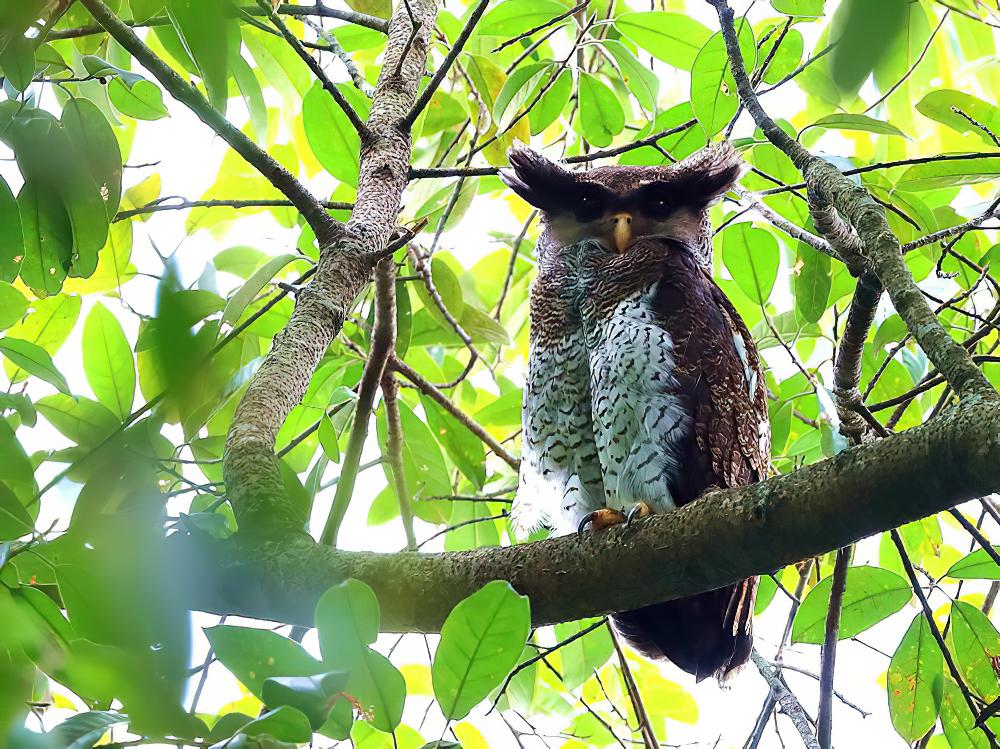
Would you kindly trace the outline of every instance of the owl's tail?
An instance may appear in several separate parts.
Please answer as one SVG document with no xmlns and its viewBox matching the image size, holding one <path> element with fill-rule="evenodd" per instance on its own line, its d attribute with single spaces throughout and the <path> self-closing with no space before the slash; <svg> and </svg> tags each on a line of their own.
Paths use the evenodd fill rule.
<svg viewBox="0 0 1000 749">
<path fill-rule="evenodd" d="M 724 681 L 748 661 L 752 647 L 752 622 L 758 578 L 754 577 L 733 585 L 693 596 L 613 614 L 611 619 L 618 633 L 634 648 L 650 659 L 665 658 L 700 680 L 713 675 Z"/>
</svg>

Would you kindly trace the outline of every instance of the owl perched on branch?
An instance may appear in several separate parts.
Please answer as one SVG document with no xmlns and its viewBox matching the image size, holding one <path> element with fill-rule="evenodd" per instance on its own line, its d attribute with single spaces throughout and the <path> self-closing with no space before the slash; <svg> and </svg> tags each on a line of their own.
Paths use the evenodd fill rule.
<svg viewBox="0 0 1000 749">
<path fill-rule="evenodd" d="M 511 168 L 500 176 L 515 193 L 542 212 L 546 226 L 538 244 L 538 274 L 531 291 L 530 351 L 523 403 L 522 463 L 514 520 L 524 530 L 547 524 L 560 534 L 598 530 L 654 512 L 666 513 L 699 497 L 708 489 L 746 485 L 765 478 L 771 450 L 766 394 L 759 356 L 745 323 L 711 277 L 711 235 L 706 212 L 739 178 L 744 164 L 729 144 L 713 145 L 676 164 L 663 167 L 612 166 L 574 173 L 526 148 L 510 151 Z M 612 615 L 615 628 L 632 646 L 649 657 L 666 658 L 700 679 L 713 674 L 722 679 L 747 661 L 751 648 L 756 577 L 721 589 Z"/>
</svg>

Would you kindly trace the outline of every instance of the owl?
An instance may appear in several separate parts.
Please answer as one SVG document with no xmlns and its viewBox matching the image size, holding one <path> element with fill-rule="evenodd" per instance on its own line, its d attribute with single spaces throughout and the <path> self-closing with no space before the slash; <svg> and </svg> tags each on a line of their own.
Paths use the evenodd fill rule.
<svg viewBox="0 0 1000 749">
<path fill-rule="evenodd" d="M 650 514 L 670 512 L 712 489 L 746 485 L 764 479 L 769 464 L 770 440 L 765 384 L 760 359 L 746 325 L 711 276 L 711 235 L 706 210 L 738 180 L 744 164 L 729 144 L 713 145 L 674 165 L 656 167 L 612 166 L 575 173 L 524 147 L 509 151 L 510 169 L 501 171 L 501 180 L 543 214 L 544 228 L 538 244 L 538 272 L 530 290 L 530 347 L 523 403 L 522 460 L 513 520 L 522 531 L 546 525 L 559 534 L 594 531 Z M 623 638 L 646 657 L 666 659 L 698 678 L 725 678 L 749 659 L 756 577 L 717 590 L 612 615 L 612 623 Z"/>
</svg>

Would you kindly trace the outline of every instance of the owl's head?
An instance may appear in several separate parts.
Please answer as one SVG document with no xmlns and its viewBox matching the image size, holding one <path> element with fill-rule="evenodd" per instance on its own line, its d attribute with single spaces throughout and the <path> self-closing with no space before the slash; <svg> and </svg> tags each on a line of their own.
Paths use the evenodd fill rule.
<svg viewBox="0 0 1000 749">
<path fill-rule="evenodd" d="M 744 163 L 730 143 L 719 143 L 707 147 L 679 162 L 665 166 L 607 166 L 583 172 L 572 172 L 527 147 L 513 147 L 508 152 L 511 168 L 500 171 L 500 179 L 522 198 L 542 212 L 553 237 L 560 245 L 572 245 L 584 240 L 597 240 L 609 249 L 624 252 L 632 242 L 643 237 L 655 236 L 673 239 L 698 249 L 707 240 L 705 225 L 706 209 L 729 189 L 743 173 Z"/>
</svg>

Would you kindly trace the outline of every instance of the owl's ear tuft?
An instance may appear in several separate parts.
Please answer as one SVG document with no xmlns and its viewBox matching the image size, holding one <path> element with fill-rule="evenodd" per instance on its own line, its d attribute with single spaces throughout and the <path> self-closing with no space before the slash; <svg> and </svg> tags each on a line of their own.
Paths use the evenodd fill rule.
<svg viewBox="0 0 1000 749">
<path fill-rule="evenodd" d="M 547 212 L 557 212 L 567 194 L 566 190 L 572 187 L 576 181 L 572 173 L 533 150 L 525 147 L 515 146 L 508 149 L 508 156 L 512 168 L 499 170 L 499 176 L 502 181 L 524 200 L 535 207 Z"/>
<path fill-rule="evenodd" d="M 677 175 L 674 183 L 679 189 L 683 202 L 693 205 L 699 209 L 703 209 L 717 201 L 735 184 L 745 171 L 747 165 L 733 146 L 728 142 L 721 142 L 704 148 L 672 166 L 670 170 Z"/>
</svg>

